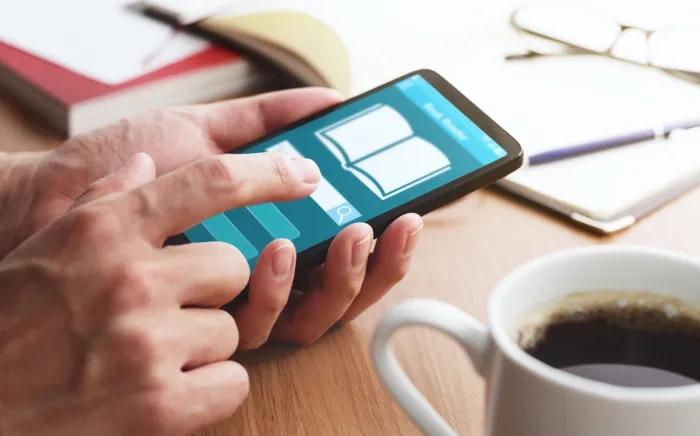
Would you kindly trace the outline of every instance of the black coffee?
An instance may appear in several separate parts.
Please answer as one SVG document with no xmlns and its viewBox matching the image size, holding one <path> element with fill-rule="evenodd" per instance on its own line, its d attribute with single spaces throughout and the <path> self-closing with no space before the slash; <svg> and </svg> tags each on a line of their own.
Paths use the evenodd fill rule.
<svg viewBox="0 0 700 436">
<path fill-rule="evenodd" d="M 669 387 L 700 383 L 700 311 L 676 300 L 652 294 L 599 292 L 574 295 L 569 297 L 547 312 L 526 320 L 518 331 L 518 343 L 526 352 L 550 366 L 584 377 L 612 384 L 631 387 Z"/>
</svg>

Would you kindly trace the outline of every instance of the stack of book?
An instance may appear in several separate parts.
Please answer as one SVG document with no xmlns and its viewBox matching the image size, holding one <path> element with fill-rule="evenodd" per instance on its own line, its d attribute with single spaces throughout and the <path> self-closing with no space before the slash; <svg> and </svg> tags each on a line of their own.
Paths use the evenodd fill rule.
<svg viewBox="0 0 700 436">
<path fill-rule="evenodd" d="M 235 52 L 218 46 L 212 45 L 193 55 L 143 75 L 118 84 L 106 84 L 77 73 L 8 44 L 0 43 L 0 86 L 8 94 L 23 103 L 42 117 L 53 127 L 69 136 L 98 127 L 139 112 L 166 106 L 210 101 L 251 92 L 268 87 L 271 76 L 268 72 Z"/>
<path fill-rule="evenodd" d="M 152 109 L 176 105 L 201 103 L 292 86 L 330 86 L 346 94 L 349 84 L 348 54 L 336 34 L 321 21 L 304 14 L 286 11 L 271 11 L 245 15 L 218 15 L 201 17 L 195 22 L 181 22 L 181 11 L 161 8 L 138 10 L 128 6 L 126 0 L 92 2 L 85 0 L 67 0 L 66 2 L 46 3 L 41 14 L 37 14 L 29 4 L 19 3 L 0 8 L 0 91 L 20 101 L 65 135 L 70 136 Z M 159 6 L 162 2 L 147 2 Z M 189 3 L 174 3 L 180 7 Z"/>
</svg>

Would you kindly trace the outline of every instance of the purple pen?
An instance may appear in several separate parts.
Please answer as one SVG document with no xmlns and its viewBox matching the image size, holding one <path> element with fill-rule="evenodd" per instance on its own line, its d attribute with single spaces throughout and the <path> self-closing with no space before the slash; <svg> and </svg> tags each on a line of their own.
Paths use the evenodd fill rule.
<svg viewBox="0 0 700 436">
<path fill-rule="evenodd" d="M 586 142 L 548 150 L 538 153 L 533 154 L 528 157 L 528 165 L 532 166 L 539 165 L 614 148 L 657 138 L 664 138 L 669 136 L 673 132 L 677 130 L 683 130 L 700 126 L 700 119 L 695 119 L 656 128 L 651 128 Z"/>
</svg>

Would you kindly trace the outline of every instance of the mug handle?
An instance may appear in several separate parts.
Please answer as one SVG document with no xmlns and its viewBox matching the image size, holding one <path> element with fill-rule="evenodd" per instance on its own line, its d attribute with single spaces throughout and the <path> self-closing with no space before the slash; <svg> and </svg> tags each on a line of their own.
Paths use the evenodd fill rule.
<svg viewBox="0 0 700 436">
<path fill-rule="evenodd" d="M 428 435 L 457 436 L 455 432 L 434 409 L 421 393 L 412 383 L 401 367 L 396 358 L 390 343 L 391 335 L 402 327 L 413 325 L 420 325 L 434 328 L 452 337 L 464 347 L 475 369 L 483 377 L 490 345 L 490 336 L 487 329 L 474 318 L 455 307 L 437 300 L 416 298 L 404 301 L 383 315 L 373 336 L 371 354 L 378 375 L 395 399 L 423 432 Z"/>
</svg>

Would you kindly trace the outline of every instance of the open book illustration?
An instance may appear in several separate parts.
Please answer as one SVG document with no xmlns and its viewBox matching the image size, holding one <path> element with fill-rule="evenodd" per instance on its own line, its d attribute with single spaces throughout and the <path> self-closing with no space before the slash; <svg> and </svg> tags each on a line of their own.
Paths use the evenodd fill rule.
<svg viewBox="0 0 700 436">
<path fill-rule="evenodd" d="M 343 168 L 352 173 L 381 199 L 388 198 L 449 170 L 450 162 L 443 152 L 433 144 L 415 135 L 409 123 L 399 112 L 387 105 L 378 104 L 317 131 L 316 135 L 341 163 Z"/>
</svg>

